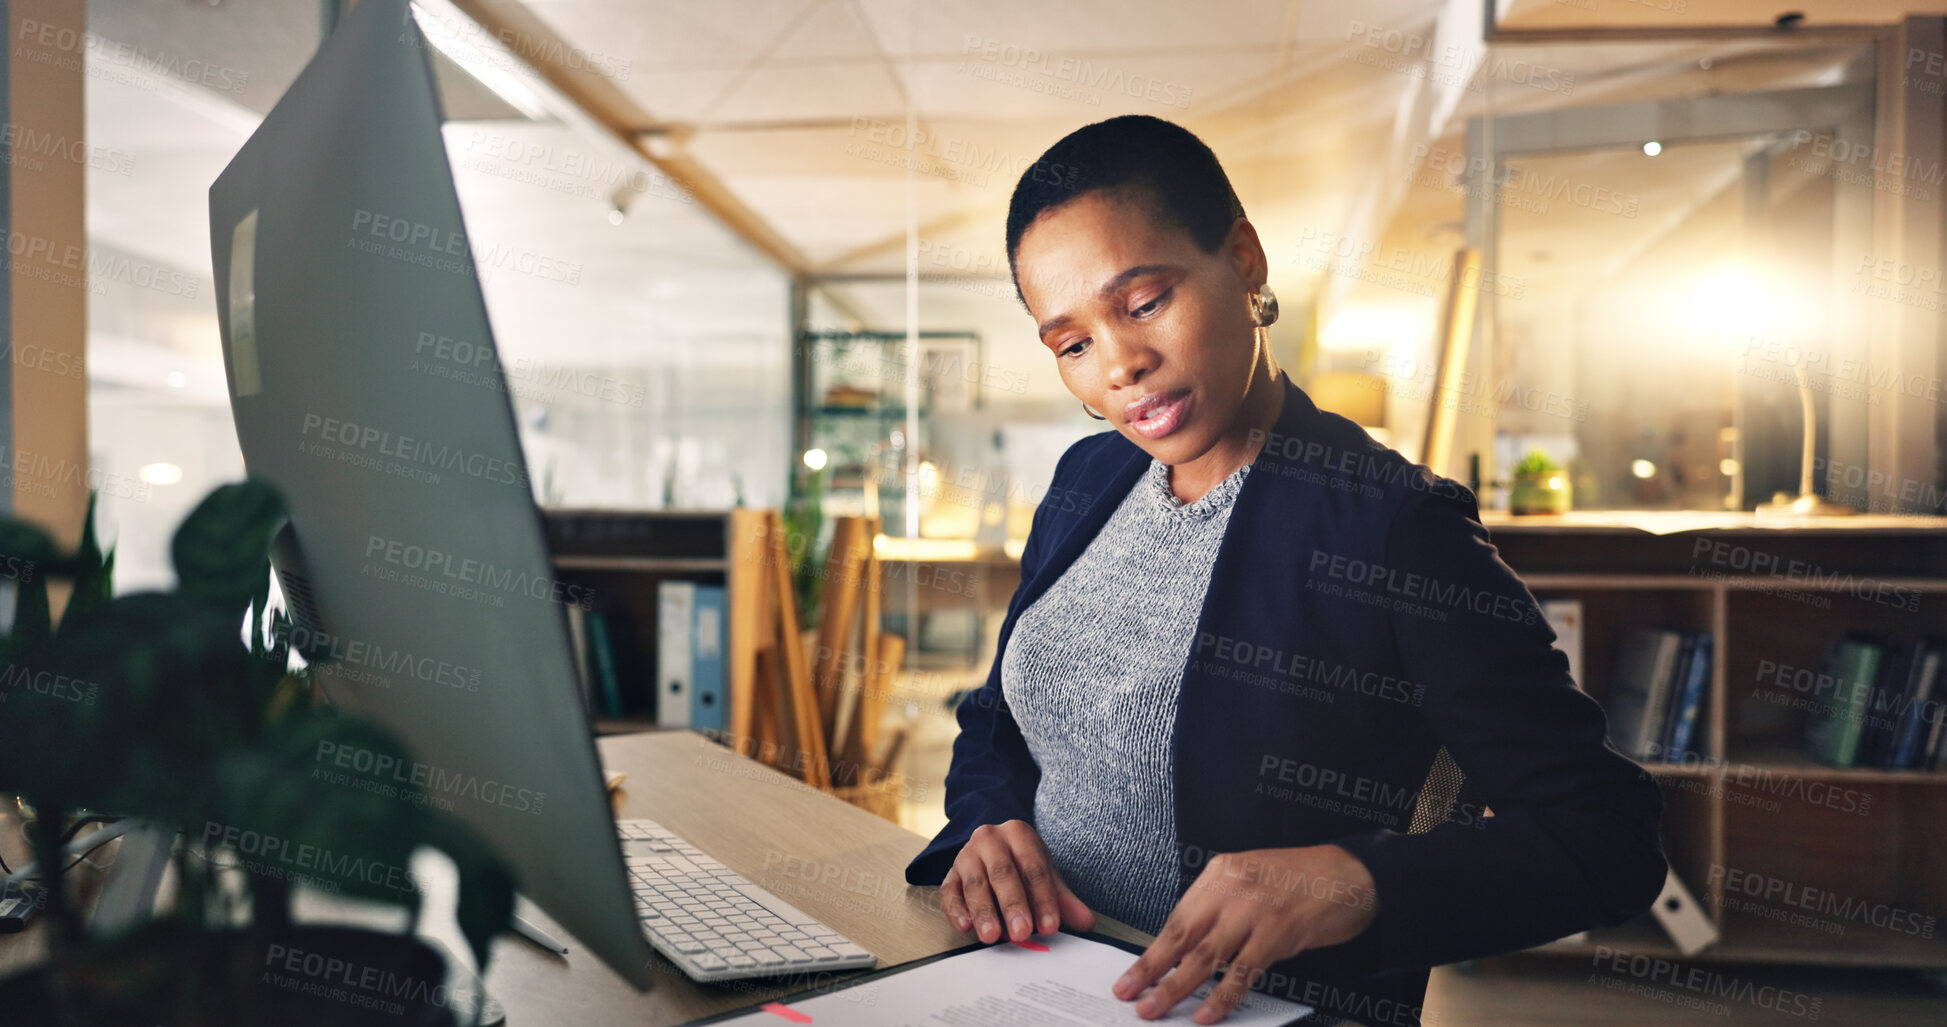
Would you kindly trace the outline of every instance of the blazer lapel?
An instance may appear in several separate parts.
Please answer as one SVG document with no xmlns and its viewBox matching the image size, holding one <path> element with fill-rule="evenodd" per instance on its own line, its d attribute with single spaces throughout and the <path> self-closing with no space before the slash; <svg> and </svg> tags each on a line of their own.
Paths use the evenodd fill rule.
<svg viewBox="0 0 1947 1027">
<path fill-rule="evenodd" d="M 1087 546 L 1147 469 L 1150 459 L 1145 452 L 1118 436 L 1113 442 L 1117 444 L 1105 457 L 1105 462 L 1114 464 L 1116 452 L 1123 452 L 1122 460 L 1104 479 L 1102 491 L 1064 532 L 1058 535 L 1035 575 L 1023 584 L 1025 590 L 1017 609 L 1025 610 L 1060 577 Z M 1069 482 L 1056 486 L 1074 489 L 1075 483 Z"/>
</svg>

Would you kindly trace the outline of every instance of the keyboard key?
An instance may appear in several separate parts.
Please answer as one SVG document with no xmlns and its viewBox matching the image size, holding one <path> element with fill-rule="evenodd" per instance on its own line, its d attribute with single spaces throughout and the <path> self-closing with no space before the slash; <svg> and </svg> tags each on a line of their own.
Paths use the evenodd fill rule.
<svg viewBox="0 0 1947 1027">
<path fill-rule="evenodd" d="M 644 928 L 665 951 L 682 954 L 684 969 L 693 975 L 740 977 L 800 967 L 871 964 L 873 956 L 827 925 L 752 882 L 661 825 L 651 821 L 636 820 L 617 823 L 618 837 L 631 840 L 623 847 L 633 904 Z"/>
</svg>

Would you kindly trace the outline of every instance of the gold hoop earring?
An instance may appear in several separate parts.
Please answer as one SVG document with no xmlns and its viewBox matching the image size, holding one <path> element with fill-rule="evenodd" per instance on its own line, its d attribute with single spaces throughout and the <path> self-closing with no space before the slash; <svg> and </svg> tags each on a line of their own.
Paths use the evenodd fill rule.
<svg viewBox="0 0 1947 1027">
<path fill-rule="evenodd" d="M 1082 406 L 1085 412 L 1092 418 L 1098 420 L 1107 420 L 1106 416 L 1097 414 L 1083 401 Z"/>
</svg>

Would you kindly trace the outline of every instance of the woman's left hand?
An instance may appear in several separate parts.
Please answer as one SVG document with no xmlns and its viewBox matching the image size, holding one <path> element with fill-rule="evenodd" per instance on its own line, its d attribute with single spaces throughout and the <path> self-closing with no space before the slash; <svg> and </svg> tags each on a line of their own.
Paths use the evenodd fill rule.
<svg viewBox="0 0 1947 1027">
<path fill-rule="evenodd" d="M 1128 1002 L 1161 977 L 1154 990 L 1137 1004 L 1136 1011 L 1144 1020 L 1162 1016 L 1211 977 L 1220 963 L 1229 963 L 1224 977 L 1194 1013 L 1195 1022 L 1211 1025 L 1226 1016 L 1270 965 L 1304 951 L 1349 941 L 1364 931 L 1377 914 L 1374 883 L 1364 864 L 1338 845 L 1299 847 L 1216 854 L 1177 904 L 1156 939 L 1112 988 L 1116 997 Z"/>
</svg>

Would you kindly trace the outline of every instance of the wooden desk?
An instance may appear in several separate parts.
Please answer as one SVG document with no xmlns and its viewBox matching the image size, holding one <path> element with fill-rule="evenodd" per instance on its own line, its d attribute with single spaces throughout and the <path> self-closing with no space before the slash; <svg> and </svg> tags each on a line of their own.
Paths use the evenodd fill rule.
<svg viewBox="0 0 1947 1027">
<path fill-rule="evenodd" d="M 965 945 L 972 937 L 952 928 L 937 909 L 937 889 L 907 886 L 903 869 L 927 839 L 685 731 L 609 737 L 597 741 L 605 766 L 629 774 L 618 800 L 618 816 L 654 819 L 767 890 L 820 919 L 878 956 L 882 968 Z M 568 957 L 555 957 L 506 934 L 496 943 L 487 979 L 488 991 L 508 1009 L 508 1027 L 565 1023 L 585 1027 L 669 1025 L 752 1004 L 821 982 L 802 978 L 777 985 L 760 978 L 711 984 L 693 983 L 658 954 L 655 963 L 665 972 L 648 992 L 637 992 L 543 916 L 535 921 L 572 947 Z M 1098 930 L 1143 944 L 1151 936 L 1100 916 Z"/>
<path fill-rule="evenodd" d="M 835 928 L 876 955 L 881 968 L 965 945 L 972 938 L 951 928 L 937 908 L 937 889 L 905 885 L 904 868 L 926 839 L 684 730 L 602 738 L 597 742 L 606 767 L 629 774 L 617 798 L 618 816 L 655 819 L 754 882 Z M 661 1027 L 752 1004 L 851 974 L 697 984 L 657 954 L 653 959 L 662 972 L 649 991 L 639 992 L 607 968 L 550 918 L 536 912 L 531 919 L 570 946 L 567 957 L 553 956 L 508 933 L 498 937 L 486 981 L 488 990 L 507 1010 L 509 1027 L 570 1024 L 580 1027 Z M 39 925 L 20 935 L 0 937 L 0 974 L 40 959 Z M 427 933 L 464 952 L 451 923 L 451 895 L 428 897 Z M 1097 930 L 1145 944 L 1150 936 L 1100 916 Z M 1 818 L 0 851 L 11 861 L 26 854 L 8 841 L 12 825 Z M 300 919 L 331 907 L 329 901 L 299 902 Z M 378 927 L 396 930 L 401 918 L 388 916 Z"/>
</svg>

